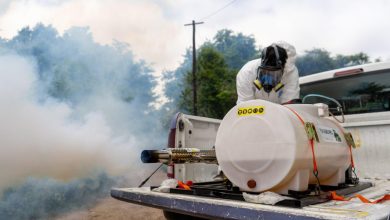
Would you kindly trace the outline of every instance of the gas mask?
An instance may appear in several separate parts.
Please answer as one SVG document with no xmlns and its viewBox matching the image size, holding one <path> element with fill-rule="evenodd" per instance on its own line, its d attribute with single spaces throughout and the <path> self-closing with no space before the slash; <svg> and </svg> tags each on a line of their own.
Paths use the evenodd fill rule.
<svg viewBox="0 0 390 220">
<path fill-rule="evenodd" d="M 284 68 L 283 67 L 282 61 L 280 59 L 278 50 L 275 44 L 272 45 L 272 49 L 273 48 L 276 60 L 276 65 L 269 65 L 269 55 L 267 58 L 267 48 L 264 49 L 262 53 L 262 61 L 260 66 L 258 67 L 256 80 L 253 82 L 256 88 L 260 90 L 264 89 L 265 93 L 270 93 L 273 89 L 276 93 L 277 92 L 285 86 L 281 83 L 281 79 L 283 75 Z"/>
<path fill-rule="evenodd" d="M 270 93 L 273 89 L 276 93 L 277 92 L 285 86 L 281 83 L 281 79 L 283 75 L 283 69 L 270 71 L 272 70 L 267 70 L 259 68 L 257 74 L 257 78 L 254 82 L 254 83 L 258 90 L 264 89 L 265 93 Z"/>
</svg>

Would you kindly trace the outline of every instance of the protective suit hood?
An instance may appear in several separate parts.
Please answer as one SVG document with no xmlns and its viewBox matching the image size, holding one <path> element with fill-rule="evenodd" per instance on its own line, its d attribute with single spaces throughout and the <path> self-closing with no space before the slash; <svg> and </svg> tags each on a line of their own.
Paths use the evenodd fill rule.
<svg viewBox="0 0 390 220">
<path fill-rule="evenodd" d="M 261 99 L 269 101 L 276 103 L 282 104 L 294 99 L 299 99 L 299 94 L 300 90 L 299 85 L 299 78 L 298 71 L 295 65 L 296 57 L 296 51 L 294 47 L 286 42 L 280 41 L 275 43 L 276 45 L 285 49 L 287 53 L 287 59 L 284 67 L 283 74 L 281 81 L 285 86 L 277 92 L 273 91 L 269 93 L 265 92 L 256 88 L 253 83 L 257 76 L 257 70 L 261 63 L 261 59 L 258 59 L 250 61 L 241 68 L 237 75 L 236 81 L 238 100 L 237 98 L 237 103 L 249 100 L 257 99 Z"/>
<path fill-rule="evenodd" d="M 278 41 L 280 42 L 276 42 L 275 44 L 285 49 L 287 53 L 287 58 L 286 63 L 284 68 L 290 69 L 295 67 L 296 56 L 296 51 L 295 47 L 288 43 L 283 41 Z"/>
</svg>

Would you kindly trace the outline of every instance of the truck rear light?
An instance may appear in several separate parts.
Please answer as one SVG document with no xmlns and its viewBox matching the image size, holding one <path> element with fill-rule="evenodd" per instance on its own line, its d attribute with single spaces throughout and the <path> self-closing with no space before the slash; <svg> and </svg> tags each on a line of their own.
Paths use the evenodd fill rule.
<svg viewBox="0 0 390 220">
<path fill-rule="evenodd" d="M 176 128 L 172 129 L 170 129 L 168 137 L 168 142 L 167 147 L 170 148 L 174 148 L 175 146 L 175 140 Z"/>
<path fill-rule="evenodd" d="M 337 77 L 341 77 L 346 76 L 359 74 L 363 72 L 364 70 L 362 68 L 358 68 L 356 69 L 345 70 L 343 71 L 335 72 L 333 77 L 335 78 Z"/>
<path fill-rule="evenodd" d="M 170 131 L 169 131 L 167 147 L 170 148 L 175 148 L 175 143 L 176 129 L 177 121 L 179 117 L 180 113 L 179 112 L 175 114 L 175 115 L 172 119 L 170 125 Z M 170 178 L 175 178 L 174 171 L 174 165 L 173 163 L 169 165 L 168 164 L 167 171 L 167 177 Z"/>
<path fill-rule="evenodd" d="M 174 117 L 172 119 L 170 123 L 170 131 L 169 131 L 167 147 L 169 148 L 173 148 L 175 147 L 175 143 L 176 127 L 178 118 L 180 114 L 181 113 L 176 113 Z"/>
<path fill-rule="evenodd" d="M 175 178 L 174 173 L 174 164 L 173 163 L 167 166 L 167 177 L 170 178 Z"/>
</svg>

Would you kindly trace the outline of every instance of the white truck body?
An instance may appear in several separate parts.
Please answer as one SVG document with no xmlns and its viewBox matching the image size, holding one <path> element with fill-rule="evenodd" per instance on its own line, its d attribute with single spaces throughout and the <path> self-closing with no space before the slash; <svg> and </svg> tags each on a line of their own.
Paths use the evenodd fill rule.
<svg viewBox="0 0 390 220">
<path fill-rule="evenodd" d="M 357 147 L 353 152 L 359 177 L 368 178 L 390 179 L 390 137 L 390 62 L 380 63 L 368 64 L 340 69 L 325 72 L 311 75 L 299 78 L 303 94 L 317 93 L 333 97 L 338 95 L 336 89 L 340 91 L 340 87 L 348 87 L 348 90 L 359 89 L 359 85 L 372 79 L 375 84 L 379 82 L 388 87 L 382 89 L 386 94 L 382 101 L 383 109 L 376 109 L 358 114 L 353 114 L 346 112 L 345 118 L 345 122 L 340 124 L 353 134 Z M 194 147 L 202 149 L 211 149 L 214 145 L 216 135 L 220 120 L 183 114 L 180 114 L 177 119 L 177 127 L 179 127 L 179 123 L 183 123 L 184 130 L 176 129 L 176 140 L 175 147 L 179 148 L 184 147 Z M 216 165 L 194 164 L 182 164 L 174 166 L 175 178 L 182 180 L 192 180 L 196 182 L 203 181 L 211 181 L 218 171 Z M 337 73 L 343 73 L 346 75 L 341 75 Z M 341 120 L 341 116 L 337 117 Z"/>
<path fill-rule="evenodd" d="M 357 147 L 353 150 L 353 154 L 358 175 L 362 181 L 370 181 L 375 185 L 358 193 L 369 199 L 376 199 L 390 192 L 390 74 L 390 62 L 384 63 L 369 64 L 329 71 L 300 78 L 301 93 L 305 94 L 316 93 L 332 97 L 339 101 L 346 110 L 345 122 L 340 124 L 352 133 Z M 113 197 L 129 202 L 160 208 L 164 210 L 189 215 L 217 219 L 256 219 L 260 218 L 297 219 L 388 219 L 390 215 L 390 200 L 380 204 L 367 204 L 354 200 L 348 202 L 340 201 L 331 201 L 319 204 L 307 206 L 301 209 L 271 206 L 214 198 L 206 198 L 189 195 L 182 195 L 153 192 L 148 188 L 127 188 L 125 189 L 113 189 L 111 193 Z M 171 146 L 176 148 L 193 147 L 201 149 L 211 149 L 214 145 L 217 131 L 220 124 L 220 120 L 182 114 L 178 114 L 172 122 L 171 130 L 174 134 L 174 141 L 171 140 Z M 218 166 L 210 164 L 174 164 L 173 172 L 174 178 L 185 181 L 189 180 L 200 182 L 213 180 L 218 172 Z M 364 89 L 358 94 L 350 91 L 357 91 L 369 83 L 375 83 L 381 87 L 375 92 L 365 94 Z"/>
<path fill-rule="evenodd" d="M 303 96 L 311 93 L 315 93 L 332 97 L 338 100 L 346 110 L 345 115 L 345 122 L 340 124 L 352 133 L 357 147 L 353 152 L 354 157 L 358 174 L 362 178 L 390 179 L 390 85 L 390 62 L 382 62 L 344 68 L 311 75 L 300 78 L 301 92 Z M 371 84 L 379 86 L 374 93 L 364 89 L 364 88 Z"/>
<path fill-rule="evenodd" d="M 175 141 L 175 148 L 184 148 L 188 147 L 201 149 L 202 150 L 210 149 L 214 146 L 216 138 L 217 131 L 221 120 L 189 115 L 179 113 L 176 118 Z M 211 181 L 218 173 L 218 166 L 214 164 L 174 164 L 174 178 L 184 181 L 187 180 L 191 180 L 195 182 L 202 182 Z"/>
</svg>

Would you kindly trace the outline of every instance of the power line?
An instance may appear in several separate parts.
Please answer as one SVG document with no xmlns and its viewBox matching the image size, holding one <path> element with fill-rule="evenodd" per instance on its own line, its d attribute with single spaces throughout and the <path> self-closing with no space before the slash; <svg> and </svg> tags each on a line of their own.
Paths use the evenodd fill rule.
<svg viewBox="0 0 390 220">
<path fill-rule="evenodd" d="M 210 14 L 198 20 L 204 20 L 209 18 L 217 14 L 232 4 L 236 1 L 238 0 L 233 0 L 231 1 L 224 6 Z"/>
</svg>

